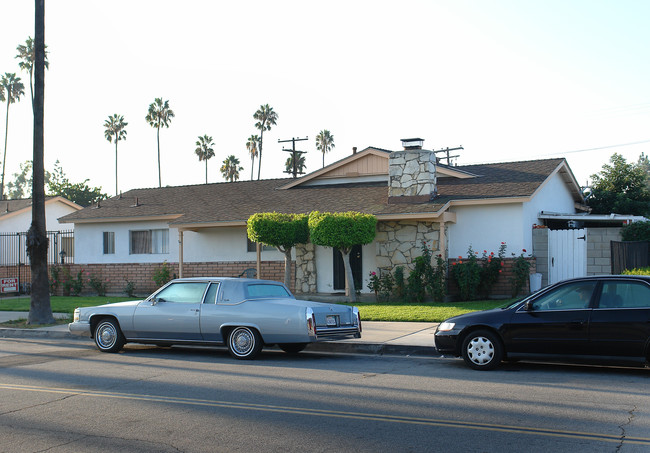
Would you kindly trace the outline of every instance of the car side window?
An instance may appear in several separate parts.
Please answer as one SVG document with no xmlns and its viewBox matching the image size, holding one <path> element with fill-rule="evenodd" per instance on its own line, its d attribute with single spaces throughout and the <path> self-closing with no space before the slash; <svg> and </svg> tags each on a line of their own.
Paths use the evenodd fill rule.
<svg viewBox="0 0 650 453">
<path fill-rule="evenodd" d="M 278 285 L 264 284 L 251 284 L 247 286 L 248 296 L 249 298 L 284 297 L 291 297 L 287 290 L 282 286 Z"/>
<path fill-rule="evenodd" d="M 597 282 L 573 282 L 573 283 L 561 286 L 535 300 L 533 304 L 533 310 L 538 311 L 584 309 L 588 307 Z"/>
<path fill-rule="evenodd" d="M 171 284 L 155 295 L 159 301 L 180 303 L 195 304 L 201 303 L 208 284 L 207 282 L 180 282 Z"/>
<path fill-rule="evenodd" d="M 642 283 L 636 282 L 630 282 L 614 281 L 604 283 L 603 290 L 600 300 L 599 307 L 604 309 L 611 308 L 650 308 L 650 287 Z"/>
<path fill-rule="evenodd" d="M 210 284 L 210 285 L 207 292 L 203 302 L 206 304 L 215 304 L 219 286 L 219 283 L 214 283 L 214 282 Z"/>
</svg>

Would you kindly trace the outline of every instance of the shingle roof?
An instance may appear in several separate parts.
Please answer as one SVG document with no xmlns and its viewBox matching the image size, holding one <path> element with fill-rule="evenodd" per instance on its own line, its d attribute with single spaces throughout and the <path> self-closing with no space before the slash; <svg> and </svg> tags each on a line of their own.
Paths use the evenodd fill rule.
<svg viewBox="0 0 650 453">
<path fill-rule="evenodd" d="M 100 207 L 87 208 L 68 215 L 60 220 L 68 222 L 123 221 L 139 218 L 164 218 L 169 220 L 171 225 L 203 225 L 227 222 L 245 222 L 254 212 L 266 212 L 307 213 L 313 211 L 360 211 L 380 216 L 401 215 L 420 213 L 436 214 L 447 202 L 457 200 L 526 197 L 531 196 L 549 176 L 563 163 L 565 159 L 545 159 L 532 161 L 474 165 L 454 167 L 479 176 L 471 179 L 438 178 L 438 198 L 429 203 L 407 203 L 389 204 L 387 184 L 378 183 L 312 186 L 303 187 L 299 186 L 284 190 L 278 188 L 294 180 L 290 178 L 280 179 L 142 189 L 135 189 L 125 193 L 121 196 L 101 201 Z"/>
</svg>

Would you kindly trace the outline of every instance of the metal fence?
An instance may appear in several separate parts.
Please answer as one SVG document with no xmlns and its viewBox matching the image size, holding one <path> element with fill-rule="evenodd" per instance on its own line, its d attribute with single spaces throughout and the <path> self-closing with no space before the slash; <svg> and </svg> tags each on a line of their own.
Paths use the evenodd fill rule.
<svg viewBox="0 0 650 453">
<path fill-rule="evenodd" d="M 27 232 L 18 232 L 16 233 L 0 233 L 0 266 L 14 266 L 29 265 L 29 259 L 27 253 L 26 240 Z M 66 231 L 50 231 L 46 233 L 49 241 L 48 250 L 48 264 L 51 265 L 59 263 L 74 264 L 74 230 L 68 230 Z"/>
</svg>

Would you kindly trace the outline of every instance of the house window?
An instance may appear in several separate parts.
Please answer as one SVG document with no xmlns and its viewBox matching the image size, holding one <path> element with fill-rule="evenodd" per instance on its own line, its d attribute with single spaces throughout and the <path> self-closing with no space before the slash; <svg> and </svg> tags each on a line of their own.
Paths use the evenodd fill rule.
<svg viewBox="0 0 650 453">
<path fill-rule="evenodd" d="M 165 254 L 169 253 L 169 229 L 155 229 L 153 230 L 136 230 L 130 231 L 130 254 Z"/>
<path fill-rule="evenodd" d="M 115 252 L 115 233 L 113 232 L 103 232 L 103 254 L 114 254 Z"/>
<path fill-rule="evenodd" d="M 247 238 L 247 251 L 250 252 L 256 252 L 256 242 L 252 242 L 251 240 Z M 272 246 L 264 245 L 262 245 L 262 251 L 271 251 L 276 250 L 276 248 Z"/>
</svg>

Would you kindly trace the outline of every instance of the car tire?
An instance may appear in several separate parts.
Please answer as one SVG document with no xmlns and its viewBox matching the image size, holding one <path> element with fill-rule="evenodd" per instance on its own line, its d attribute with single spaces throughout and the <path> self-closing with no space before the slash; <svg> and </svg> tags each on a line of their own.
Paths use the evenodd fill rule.
<svg viewBox="0 0 650 453">
<path fill-rule="evenodd" d="M 279 347 L 285 352 L 289 354 L 296 354 L 304 350 L 307 345 L 307 343 L 287 343 L 285 344 L 278 344 Z"/>
<path fill-rule="evenodd" d="M 478 370 L 491 370 L 498 367 L 504 355 L 504 350 L 500 338 L 492 332 L 487 330 L 478 330 L 468 334 L 465 338 L 462 345 L 462 356 L 466 364 L 473 369 Z"/>
<path fill-rule="evenodd" d="M 227 344 L 229 352 L 234 358 L 245 360 L 255 358 L 260 352 L 263 346 L 261 337 L 256 329 L 244 326 L 233 328 L 229 335 Z"/>
<path fill-rule="evenodd" d="M 125 339 L 118 324 L 117 320 L 110 318 L 102 318 L 97 324 L 94 331 L 94 338 L 97 348 L 102 352 L 115 353 L 121 350 L 125 343 Z"/>
</svg>

